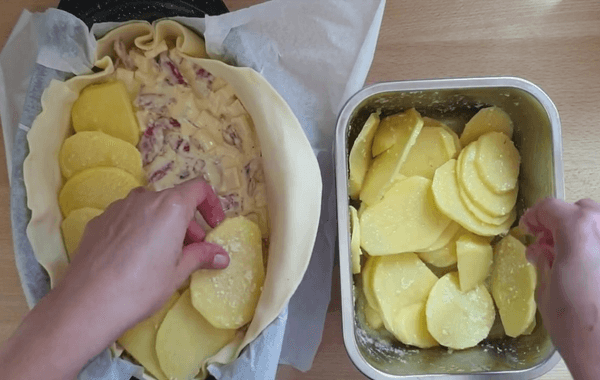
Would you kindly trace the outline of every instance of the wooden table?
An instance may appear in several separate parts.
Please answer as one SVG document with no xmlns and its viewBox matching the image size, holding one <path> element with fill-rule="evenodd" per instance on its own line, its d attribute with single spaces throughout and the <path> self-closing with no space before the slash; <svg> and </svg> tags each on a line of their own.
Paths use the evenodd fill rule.
<svg viewBox="0 0 600 380">
<path fill-rule="evenodd" d="M 558 106 L 562 122 L 566 195 L 568 202 L 588 196 L 600 201 L 600 171 L 596 168 L 600 160 L 600 57 L 600 3 L 596 0 L 509 0 L 489 2 L 472 2 L 456 0 L 440 1 L 431 0 L 421 1 L 388 0 L 375 57 L 367 82 L 408 79 L 508 75 L 523 77 L 541 86 Z M 9 214 L 9 187 L 5 164 L 0 164 L 0 276 L 0 342 L 8 337 L 27 310 L 14 263 Z M 311 371 L 304 374 L 288 367 L 280 367 L 278 379 L 358 379 L 363 378 L 346 356 L 341 333 L 341 323 L 338 268 L 334 268 L 332 296 L 322 343 Z M 5 0 L 2 5 L 3 13 L 0 29 L 0 44 L 4 44 L 22 9 L 40 11 L 57 4 L 57 0 Z M 572 379 L 562 362 L 541 379 L 547 380 Z M 260 2 L 256 0 L 225 0 L 228 8 L 235 10 Z"/>
</svg>

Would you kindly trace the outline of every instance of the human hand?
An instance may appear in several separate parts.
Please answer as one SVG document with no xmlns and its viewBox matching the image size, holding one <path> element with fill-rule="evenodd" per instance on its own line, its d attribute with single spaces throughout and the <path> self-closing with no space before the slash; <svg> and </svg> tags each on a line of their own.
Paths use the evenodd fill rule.
<svg viewBox="0 0 600 380">
<path fill-rule="evenodd" d="M 600 205 L 589 199 L 581 200 L 573 204 L 550 198 L 543 201 L 527 211 L 519 223 L 523 229 L 537 238 L 527 249 L 527 257 L 538 269 L 538 285 L 536 297 L 545 326 L 573 374 L 577 378 L 600 378 L 600 308 Z"/>
</svg>

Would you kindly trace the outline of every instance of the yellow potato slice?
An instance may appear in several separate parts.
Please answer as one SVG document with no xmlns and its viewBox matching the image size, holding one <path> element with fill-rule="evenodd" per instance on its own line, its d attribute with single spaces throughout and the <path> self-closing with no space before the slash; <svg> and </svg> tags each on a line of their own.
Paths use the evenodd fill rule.
<svg viewBox="0 0 600 380">
<path fill-rule="evenodd" d="M 135 177 L 123 170 L 118 168 L 99 167 L 84 170 L 71 177 L 65 184 L 61 190 L 59 196 L 59 204 L 64 216 L 68 216 L 72 211 L 80 208 L 89 207 L 95 208 L 103 210 L 109 205 L 115 201 L 126 197 L 132 189 L 142 185 Z"/>
<path fill-rule="evenodd" d="M 457 239 L 463 234 L 466 233 L 465 229 L 459 226 L 456 232 L 448 242 L 446 245 L 436 250 L 423 252 L 418 252 L 417 254 L 421 259 L 427 263 L 439 268 L 444 268 L 452 265 L 457 263 L 456 244 Z"/>
<path fill-rule="evenodd" d="M 494 248 L 494 265 L 492 275 L 492 293 L 500 314 L 503 325 L 507 335 L 511 337 L 516 337 L 524 333 L 535 317 L 536 305 L 534 294 L 537 280 L 535 267 L 526 260 L 526 248 L 519 240 L 508 234 Z"/>
<path fill-rule="evenodd" d="M 122 346 L 148 371 L 159 380 L 167 380 L 166 376 L 161 369 L 156 352 L 156 340 L 157 332 L 166 315 L 179 298 L 179 293 L 174 293 L 160 309 L 150 317 L 139 323 L 127 331 L 116 341 Z"/>
<path fill-rule="evenodd" d="M 458 238 L 456 245 L 457 265 L 460 283 L 460 289 L 464 292 L 470 291 L 483 283 L 488 276 L 493 262 L 493 251 L 489 242 L 486 238 L 480 237 L 471 233 L 465 233 Z"/>
<path fill-rule="evenodd" d="M 427 328 L 426 311 L 426 303 L 423 301 L 402 308 L 396 315 L 394 319 L 394 323 L 392 327 L 394 336 L 400 341 L 405 344 L 415 346 L 421 348 L 428 348 L 440 345 L 429 332 Z"/>
<path fill-rule="evenodd" d="M 108 135 L 101 132 L 80 132 L 66 139 L 63 144 L 59 156 L 59 160 L 61 171 L 64 177 L 68 179 L 82 170 L 97 167 L 114 167 L 122 169 L 131 174 L 142 182 L 146 181 L 142 166 L 142 162 L 140 152 L 134 146 L 120 139 Z"/>
<path fill-rule="evenodd" d="M 481 285 L 468 292 L 461 292 L 459 284 L 459 278 L 457 272 L 452 272 L 439 279 L 431 291 L 427 300 L 426 309 L 427 327 L 434 339 L 444 346 L 455 349 L 463 349 L 475 346 L 488 336 L 495 319 L 495 312 L 493 300 L 485 286 Z"/>
<path fill-rule="evenodd" d="M 379 201 L 397 178 L 398 174 L 417 138 L 422 128 L 423 122 L 417 111 L 410 110 L 405 113 L 410 116 L 402 119 L 403 121 L 395 132 L 395 144 L 373 160 L 371 166 L 367 172 L 360 194 L 360 200 L 370 205 Z M 381 130 L 381 126 L 377 130 Z"/>
<path fill-rule="evenodd" d="M 198 374 L 204 361 L 215 354 L 223 347 L 235 338 L 236 329 L 218 329 L 211 324 L 195 309 L 191 302 L 190 290 L 186 290 L 168 312 L 158 330 L 156 337 L 156 354 L 161 368 L 168 379 L 191 380 Z"/>
<path fill-rule="evenodd" d="M 371 255 L 387 255 L 405 252 L 413 252 L 431 246 L 440 236 L 451 221 L 436 208 L 431 189 L 431 181 L 425 178 L 415 176 L 396 182 L 380 202 L 369 207 L 363 214 L 360 220 L 361 230 L 361 246 Z"/>
<path fill-rule="evenodd" d="M 379 313 L 380 309 L 375 296 L 373 289 L 372 275 L 374 267 L 375 258 L 369 257 L 365 263 L 364 268 L 362 272 L 362 287 L 364 295 L 368 305 L 372 308 Z"/>
<path fill-rule="evenodd" d="M 476 218 L 485 223 L 495 225 L 501 225 L 509 219 L 511 215 L 510 213 L 503 216 L 497 217 L 492 216 L 487 213 L 474 204 L 466 193 L 460 185 L 459 187 L 459 193 L 461 200 L 465 206 Z"/>
<path fill-rule="evenodd" d="M 436 282 L 438 278 L 431 271 L 414 253 L 405 253 L 396 255 L 379 257 L 375 258 L 372 274 L 373 292 L 383 320 L 386 327 L 389 331 L 393 331 L 395 317 L 401 309 L 412 304 L 425 301 L 429 292 Z"/>
<path fill-rule="evenodd" d="M 520 166 L 520 156 L 519 152 L 512 141 L 506 134 L 498 132 L 492 132 L 481 136 L 478 140 L 478 146 L 475 161 L 475 167 L 478 172 L 479 176 L 487 187 L 496 193 L 501 194 L 511 191 L 517 186 Z"/>
<path fill-rule="evenodd" d="M 457 174 L 459 185 L 478 208 L 494 217 L 501 217 L 507 215 L 515 206 L 518 193 L 518 186 L 506 193 L 502 194 L 497 194 L 488 189 L 482 181 L 475 167 L 474 163 L 478 147 L 478 142 L 474 142 L 461 151 L 458 159 Z"/>
<path fill-rule="evenodd" d="M 450 159 L 456 154 L 456 150 L 449 151 L 450 147 L 454 148 L 454 143 L 450 134 L 444 129 L 440 127 L 423 127 L 416 140 L 415 145 L 411 148 L 406 160 L 402 166 L 399 173 L 407 177 L 416 176 L 421 176 L 430 179 L 432 179 L 436 169 Z"/>
<path fill-rule="evenodd" d="M 383 321 L 378 311 L 372 308 L 370 305 L 366 304 L 364 308 L 364 312 L 365 320 L 370 327 L 375 330 L 380 329 L 383 325 Z"/>
<path fill-rule="evenodd" d="M 72 109 L 72 119 L 73 127 L 76 132 L 87 131 L 100 131 L 112 136 L 126 141 L 135 146 L 139 142 L 140 129 L 135 116 L 130 98 L 127 89 L 123 83 L 119 81 L 112 81 L 106 83 L 90 85 L 82 90 L 79 97 L 75 102 Z"/>
<path fill-rule="evenodd" d="M 366 209 L 367 208 L 367 204 L 363 202 L 362 201 L 358 210 L 358 214 L 359 220 L 360 218 Z"/>
<path fill-rule="evenodd" d="M 88 207 L 84 207 L 73 211 L 61 222 L 61 228 L 66 249 L 70 259 L 73 259 L 73 255 L 78 247 L 84 232 L 86 226 L 89 221 L 102 213 L 103 210 Z"/>
<path fill-rule="evenodd" d="M 504 133 L 511 139 L 513 134 L 513 124 L 508 114 L 498 107 L 494 106 L 482 109 L 475 115 L 474 115 L 465 126 L 460 138 L 460 141 L 463 147 L 476 140 L 481 136 L 492 131 Z"/>
<path fill-rule="evenodd" d="M 536 318 L 534 317 L 531 323 L 523 333 L 522 335 L 528 335 L 532 334 L 535 329 L 537 323 L 536 322 Z"/>
<path fill-rule="evenodd" d="M 501 225 L 494 225 L 482 222 L 471 213 L 460 199 L 458 183 L 456 176 L 456 160 L 451 160 L 440 167 L 435 173 L 432 188 L 437 207 L 444 214 L 458 223 L 466 229 L 476 234 L 484 236 L 493 236 L 506 233 L 516 218 L 516 211 L 513 207 L 509 219 Z"/>
<path fill-rule="evenodd" d="M 261 292 L 265 277 L 262 250 L 261 232 L 257 224 L 242 216 L 233 218 L 227 219 L 207 235 L 206 241 L 222 246 L 230 255 L 230 264 L 226 269 L 220 270 L 200 269 L 192 274 L 190 287 L 193 305 L 215 328 L 238 329 L 252 320 Z"/>
<path fill-rule="evenodd" d="M 350 213 L 351 225 L 351 242 L 350 246 L 351 254 L 352 268 L 353 274 L 358 274 L 361 270 L 361 258 L 362 252 L 360 246 L 360 225 L 357 211 L 352 205 L 349 208 Z"/>
<path fill-rule="evenodd" d="M 380 121 L 378 113 L 372 113 L 365 123 L 361 131 L 355 141 L 350 152 L 349 159 L 349 194 L 351 198 L 358 199 L 366 174 L 372 160 L 372 155 L 371 148 L 374 136 Z"/>
<path fill-rule="evenodd" d="M 418 124 L 422 124 L 422 119 L 420 114 L 413 108 L 401 113 L 392 115 L 382 119 L 379 127 L 374 137 L 372 148 L 372 155 L 375 157 L 392 147 L 404 134 L 404 130 Z"/>
<path fill-rule="evenodd" d="M 430 246 L 421 250 L 415 250 L 415 252 L 430 252 L 438 250 L 446 246 L 459 232 L 462 228 L 457 222 L 451 221 L 448 226 L 442 233 L 438 239 Z"/>
<path fill-rule="evenodd" d="M 514 237 L 526 246 L 529 244 L 529 240 L 531 236 L 527 234 L 518 226 L 512 228 L 509 232 L 510 235 Z"/>
<path fill-rule="evenodd" d="M 423 117 L 424 125 L 423 127 L 440 127 L 446 130 L 451 137 L 452 137 L 453 145 L 448 147 L 448 151 L 451 156 L 451 158 L 455 158 L 458 154 L 462 148 L 459 138 L 456 132 L 449 127 L 449 126 L 442 122 L 428 117 Z M 454 154 L 451 153 L 454 152 Z"/>
</svg>

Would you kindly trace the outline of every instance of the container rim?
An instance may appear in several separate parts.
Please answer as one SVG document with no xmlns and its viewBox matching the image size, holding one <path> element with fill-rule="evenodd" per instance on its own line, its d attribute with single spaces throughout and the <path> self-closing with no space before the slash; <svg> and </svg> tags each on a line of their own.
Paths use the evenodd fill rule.
<svg viewBox="0 0 600 380">
<path fill-rule="evenodd" d="M 556 348 L 546 360 L 531 368 L 507 372 L 503 371 L 483 372 L 468 374 L 432 374 L 408 376 L 400 375 L 391 375 L 378 370 L 368 363 L 358 350 L 354 329 L 353 281 L 349 256 L 341 253 L 348 253 L 350 236 L 348 230 L 349 216 L 347 194 L 348 183 L 347 174 L 348 170 L 346 152 L 346 129 L 353 112 L 360 103 L 372 95 L 391 92 L 411 92 L 433 90 L 488 88 L 514 88 L 527 92 L 541 104 L 549 119 L 552 129 L 553 150 L 552 155 L 555 184 L 555 198 L 564 199 L 564 172 L 562 158 L 562 143 L 560 118 L 556 106 L 545 92 L 538 86 L 523 78 L 507 76 L 479 77 L 431 79 L 381 82 L 366 86 L 349 98 L 340 111 L 336 124 L 334 158 L 336 169 L 335 177 L 338 220 L 338 255 L 340 262 L 340 271 L 343 337 L 347 354 L 358 370 L 367 377 L 377 379 L 404 379 L 443 378 L 462 379 L 466 380 L 500 378 L 510 380 L 532 379 L 541 376 L 551 370 L 560 361 L 560 356 Z"/>
</svg>

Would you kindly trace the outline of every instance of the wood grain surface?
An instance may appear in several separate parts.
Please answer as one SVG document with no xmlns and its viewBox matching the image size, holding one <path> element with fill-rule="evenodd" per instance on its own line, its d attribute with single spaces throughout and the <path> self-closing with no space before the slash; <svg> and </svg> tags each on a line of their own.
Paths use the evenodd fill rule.
<svg viewBox="0 0 600 380">
<path fill-rule="evenodd" d="M 587 197 L 600 201 L 600 170 L 596 169 L 600 161 L 600 64 L 600 3 L 596 0 L 517 0 L 493 1 L 428 0 L 422 1 L 388 0 L 375 56 L 367 82 L 432 78 L 509 75 L 522 77 L 537 84 L 548 93 L 558 107 L 562 122 L 564 173 L 567 201 Z M 10 336 L 27 310 L 14 262 L 9 212 L 9 187 L 6 168 L 2 162 L 0 171 L 0 342 Z M 311 371 L 303 373 L 288 367 L 280 367 L 277 379 L 358 379 L 363 378 L 347 357 L 342 341 L 338 267 L 334 271 L 331 303 L 328 314 L 322 343 Z M 39 11 L 58 5 L 56 0 L 4 0 L 2 6 L 0 29 L 0 45 L 4 45 L 22 10 Z M 540 379 L 546 380 L 566 380 L 572 378 L 562 362 Z M 225 0 L 228 7 L 234 10 L 262 2 L 257 0 Z"/>
</svg>

